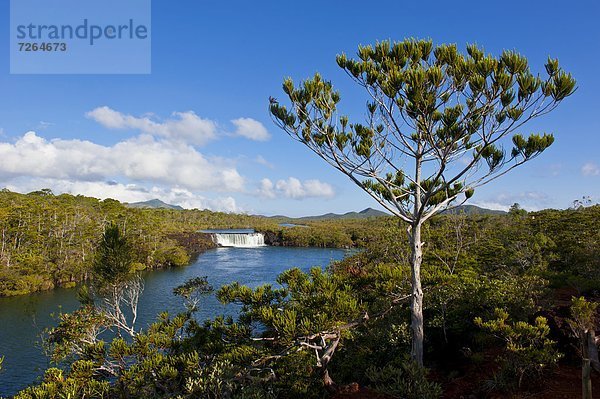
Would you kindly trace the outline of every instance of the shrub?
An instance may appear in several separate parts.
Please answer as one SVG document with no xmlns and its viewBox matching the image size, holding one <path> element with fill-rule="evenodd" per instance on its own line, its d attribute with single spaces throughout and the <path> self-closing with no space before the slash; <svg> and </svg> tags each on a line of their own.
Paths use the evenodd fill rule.
<svg viewBox="0 0 600 399">
<path fill-rule="evenodd" d="M 520 388 L 524 379 L 534 380 L 540 377 L 544 370 L 557 364 L 562 355 L 555 347 L 556 342 L 549 338 L 550 329 L 547 323 L 547 319 L 543 317 L 537 317 L 532 325 L 524 321 L 510 322 L 508 313 L 500 309 L 495 309 L 495 319 L 484 322 L 480 317 L 475 319 L 475 324 L 491 333 L 498 338 L 505 342 L 505 354 L 499 359 L 501 363 L 501 370 L 495 375 L 496 386 L 502 386 L 503 390 L 509 390 Z M 516 379 L 517 385 L 513 385 Z"/>
<path fill-rule="evenodd" d="M 427 379 L 427 369 L 420 367 L 412 360 L 406 359 L 404 361 L 391 363 L 383 367 L 377 367 L 371 366 L 366 371 L 366 376 L 371 382 L 371 387 L 377 391 L 386 394 L 408 399 L 436 399 L 441 396 L 442 390 L 440 385 Z"/>
</svg>

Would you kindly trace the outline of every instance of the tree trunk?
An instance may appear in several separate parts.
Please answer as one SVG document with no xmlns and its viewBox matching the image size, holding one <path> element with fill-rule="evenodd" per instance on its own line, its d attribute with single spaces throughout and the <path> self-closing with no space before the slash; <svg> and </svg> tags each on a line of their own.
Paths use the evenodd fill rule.
<svg viewBox="0 0 600 399">
<path fill-rule="evenodd" d="M 423 344 L 424 338 L 423 315 L 423 293 L 421 285 L 421 278 L 420 274 L 421 270 L 422 257 L 421 224 L 416 224 L 410 227 L 409 239 L 411 247 L 411 283 L 412 287 L 411 308 L 411 318 L 412 344 L 411 357 L 419 366 L 423 366 Z"/>
<path fill-rule="evenodd" d="M 590 359 L 583 359 L 582 372 L 582 399 L 592 399 L 592 393 L 591 374 L 591 370 Z"/>
<path fill-rule="evenodd" d="M 582 348 L 582 356 L 583 360 L 582 365 L 582 399 L 592 399 L 591 371 L 591 363 L 589 354 L 588 339 L 589 334 L 586 330 L 583 335 L 581 340 Z"/>
<path fill-rule="evenodd" d="M 325 388 L 328 392 L 333 394 L 337 392 L 337 385 L 330 376 L 328 370 L 326 368 L 322 370 L 322 375 L 321 375 L 323 383 L 325 387 Z"/>
<path fill-rule="evenodd" d="M 588 356 L 590 360 L 591 366 L 596 372 L 600 373 L 600 363 L 598 351 L 598 348 L 596 344 L 596 337 L 594 329 L 590 329 L 587 333 L 587 346 Z"/>
</svg>

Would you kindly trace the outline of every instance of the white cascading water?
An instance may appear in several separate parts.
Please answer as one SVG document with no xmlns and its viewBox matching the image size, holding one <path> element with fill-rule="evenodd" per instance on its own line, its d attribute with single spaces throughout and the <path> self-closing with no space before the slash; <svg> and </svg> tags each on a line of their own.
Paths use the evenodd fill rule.
<svg viewBox="0 0 600 399">
<path fill-rule="evenodd" d="M 260 247 L 265 246 L 264 237 L 263 233 L 247 233 L 243 234 L 239 233 L 214 233 L 213 237 L 215 242 L 220 246 L 225 247 L 240 247 L 245 248 Z"/>
</svg>

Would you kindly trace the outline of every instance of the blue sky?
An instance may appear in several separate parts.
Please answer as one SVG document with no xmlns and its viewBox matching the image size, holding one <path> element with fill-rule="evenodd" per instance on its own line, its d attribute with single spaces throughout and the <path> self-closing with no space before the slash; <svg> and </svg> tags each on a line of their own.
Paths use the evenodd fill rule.
<svg viewBox="0 0 600 399">
<path fill-rule="evenodd" d="M 600 201 L 599 83 L 600 59 L 600 6 L 593 2 L 514 1 L 494 2 L 445 2 L 351 1 L 253 2 L 243 1 L 153 0 L 152 5 L 152 72 L 148 75 L 10 75 L 8 56 L 0 65 L 0 186 L 22 192 L 48 187 L 56 191 L 133 201 L 158 198 L 185 206 L 265 214 L 305 215 L 356 210 L 376 205 L 366 194 L 276 127 L 268 114 L 268 96 L 282 98 L 281 81 L 289 75 L 297 82 L 319 71 L 342 92 L 342 106 L 349 114 L 361 117 L 366 99 L 334 61 L 337 53 L 354 54 L 358 45 L 384 39 L 431 38 L 436 43 L 457 43 L 460 49 L 474 41 L 495 55 L 506 49 L 516 49 L 528 58 L 534 71 L 542 73 L 547 55 L 559 58 L 561 65 L 578 80 L 578 90 L 552 113 L 530 124 L 525 132 L 554 132 L 556 143 L 540 157 L 477 191 L 471 203 L 502 209 L 517 201 L 527 209 L 567 208 L 573 200 L 587 194 Z M 9 54 L 9 29 L 0 29 L 0 51 Z M 6 0 L 0 6 L 0 24 L 9 26 L 9 6 Z"/>
</svg>

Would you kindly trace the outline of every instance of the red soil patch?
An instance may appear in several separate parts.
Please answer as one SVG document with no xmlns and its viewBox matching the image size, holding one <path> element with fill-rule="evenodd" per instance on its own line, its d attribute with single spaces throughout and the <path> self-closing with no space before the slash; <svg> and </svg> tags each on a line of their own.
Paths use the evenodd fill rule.
<svg viewBox="0 0 600 399">
<path fill-rule="evenodd" d="M 499 399 L 503 398 L 520 399 L 578 399 L 582 397 L 581 390 L 581 369 L 573 366 L 563 365 L 556 371 L 547 377 L 543 382 L 537 391 L 524 391 L 513 394 L 499 393 L 491 393 L 485 396 L 474 393 L 475 391 L 469 389 L 471 384 L 465 384 L 461 387 L 467 388 L 461 392 L 459 388 L 462 384 L 455 384 L 451 389 L 444 392 L 443 398 L 448 399 L 469 399 L 474 398 Z M 592 391 L 598 395 L 600 392 L 600 375 L 597 374 L 592 376 Z M 472 381 L 477 385 L 481 380 Z"/>
<path fill-rule="evenodd" d="M 576 399 L 582 397 L 581 369 L 577 367 L 567 365 L 562 367 L 552 375 L 547 378 L 544 382 L 544 389 L 540 392 L 534 394 L 530 394 L 527 398 L 544 399 Z M 600 396 L 600 374 L 596 373 L 592 375 L 592 392 Z"/>
<path fill-rule="evenodd" d="M 461 372 L 461 376 L 444 381 L 443 377 L 439 376 L 435 372 L 432 372 L 431 378 L 441 384 L 443 388 L 443 393 L 442 398 L 446 399 L 480 397 L 477 393 L 481 390 L 482 382 L 491 379 L 498 368 L 498 363 L 496 359 L 502 352 L 500 348 L 492 348 L 483 354 L 484 358 L 481 362 L 475 363 L 471 362 L 463 363 L 461 368 L 458 363 L 454 366 Z"/>
<path fill-rule="evenodd" d="M 479 391 L 483 381 L 491 379 L 498 366 L 493 359 L 499 354 L 495 349 L 484 354 L 485 360 L 478 365 L 469 364 L 463 365 L 461 377 L 445 383 L 441 380 L 444 390 L 443 399 L 468 399 L 475 398 L 498 399 L 502 398 L 523 399 L 577 399 L 582 397 L 580 359 L 575 350 L 576 342 L 569 333 L 567 319 L 571 317 L 570 312 L 571 298 L 580 294 L 572 288 L 555 289 L 550 309 L 540 314 L 548 319 L 555 338 L 559 341 L 559 348 L 566 356 L 556 371 L 549 373 L 539 386 L 533 387 L 524 387 L 529 389 L 512 395 L 497 393 L 482 395 Z M 592 372 L 592 391 L 600 398 L 600 373 Z M 597 323 L 596 331 L 600 331 L 600 309 L 596 319 Z M 596 297 L 589 297 L 588 300 L 598 302 L 600 298 Z"/>
<path fill-rule="evenodd" d="M 375 392 L 367 388 L 361 387 L 358 384 L 354 383 L 340 388 L 336 394 L 332 396 L 332 399 L 394 399 L 391 396 Z"/>
<path fill-rule="evenodd" d="M 444 386 L 443 399 L 475 399 L 479 398 L 494 399 L 581 399 L 581 369 L 572 365 L 563 365 L 544 380 L 537 391 L 523 391 L 512 394 L 500 393 L 490 393 L 486 395 L 479 392 L 482 381 L 491 378 L 494 368 L 491 369 L 481 364 L 480 366 L 471 370 L 465 375 L 452 381 Z M 332 396 L 332 399 L 393 399 L 393 397 L 375 392 L 367 388 L 361 387 L 357 384 L 351 384 L 340 389 L 338 393 Z M 592 392 L 600 396 L 600 374 L 596 373 L 592 375 Z"/>
</svg>

